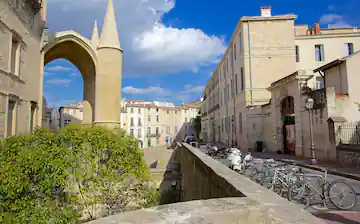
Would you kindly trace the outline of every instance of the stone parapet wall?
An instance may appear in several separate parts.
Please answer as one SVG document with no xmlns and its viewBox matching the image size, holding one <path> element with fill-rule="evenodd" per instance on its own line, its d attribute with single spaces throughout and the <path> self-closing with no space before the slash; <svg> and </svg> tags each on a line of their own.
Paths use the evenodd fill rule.
<svg viewBox="0 0 360 224">
<path fill-rule="evenodd" d="M 344 167 L 355 167 L 359 168 L 360 166 L 360 145 L 354 144 L 344 145 L 346 144 L 339 144 L 337 147 L 336 152 L 337 150 L 337 160 L 340 165 Z"/>
<path fill-rule="evenodd" d="M 179 148 L 182 180 L 182 200 L 184 202 L 159 206 L 125 213 L 108 217 L 90 222 L 89 224 L 105 224 L 109 223 L 118 224 L 122 223 L 133 224 L 151 223 L 151 224 L 174 223 L 220 224 L 229 223 L 233 223 L 282 224 L 287 223 L 300 224 L 325 223 L 304 210 L 298 205 L 291 203 L 265 188 L 229 169 L 227 167 L 188 144 L 184 144 Z"/>
</svg>

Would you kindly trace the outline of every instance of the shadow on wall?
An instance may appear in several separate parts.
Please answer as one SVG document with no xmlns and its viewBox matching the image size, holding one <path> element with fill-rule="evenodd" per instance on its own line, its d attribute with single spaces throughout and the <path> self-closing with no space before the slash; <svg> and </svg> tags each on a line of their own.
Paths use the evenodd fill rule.
<svg viewBox="0 0 360 224">
<path fill-rule="evenodd" d="M 180 148 L 176 147 L 175 149 L 171 149 L 172 153 L 166 166 L 163 176 L 163 178 L 159 186 L 160 195 L 159 200 L 159 205 L 174 203 L 181 201 L 181 183 L 180 162 L 179 153 Z"/>
<path fill-rule="evenodd" d="M 192 122 L 184 122 L 184 124 L 183 124 L 175 135 L 175 137 L 174 141 L 176 142 L 180 142 L 184 140 L 186 136 L 196 136 L 196 132 L 194 128 L 194 126 Z"/>
</svg>

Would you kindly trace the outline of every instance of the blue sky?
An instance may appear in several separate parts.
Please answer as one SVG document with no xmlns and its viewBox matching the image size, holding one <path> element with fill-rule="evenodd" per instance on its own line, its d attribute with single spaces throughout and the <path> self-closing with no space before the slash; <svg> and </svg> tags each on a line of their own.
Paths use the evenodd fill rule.
<svg viewBox="0 0 360 224">
<path fill-rule="evenodd" d="M 312 24 L 316 21 L 320 21 L 322 27 L 333 26 L 360 26 L 360 15 L 356 12 L 360 5 L 359 0 L 313 0 L 291 1 L 280 0 L 266 1 L 254 0 L 245 2 L 237 0 L 224 0 L 220 1 L 210 0 L 113 0 L 121 44 L 124 54 L 122 96 L 128 99 L 161 100 L 171 101 L 177 104 L 198 99 L 204 86 L 209 79 L 230 38 L 239 18 L 246 15 L 251 16 L 260 14 L 260 6 L 272 6 L 272 14 L 279 14 L 295 13 L 298 17 L 295 23 L 300 24 Z M 100 32 L 108 0 L 48 0 L 48 26 L 51 32 L 67 30 L 74 30 L 87 38 L 91 36 L 93 24 L 97 19 Z M 44 93 L 49 105 L 59 106 L 82 101 L 83 91 L 82 77 L 78 70 L 69 62 L 63 59 L 58 59 L 47 64 L 45 68 L 44 87 Z"/>
</svg>

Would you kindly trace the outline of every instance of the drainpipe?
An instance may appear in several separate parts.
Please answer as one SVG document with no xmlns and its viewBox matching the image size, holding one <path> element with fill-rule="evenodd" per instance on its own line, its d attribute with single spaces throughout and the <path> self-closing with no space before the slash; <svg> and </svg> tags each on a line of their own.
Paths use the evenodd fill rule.
<svg viewBox="0 0 360 224">
<path fill-rule="evenodd" d="M 253 106 L 253 100 L 252 79 L 252 70 L 251 53 L 251 46 L 250 29 L 250 25 L 249 21 L 247 21 L 248 29 L 248 45 L 249 61 L 249 71 L 250 81 L 249 79 L 250 85 L 250 106 Z"/>
</svg>

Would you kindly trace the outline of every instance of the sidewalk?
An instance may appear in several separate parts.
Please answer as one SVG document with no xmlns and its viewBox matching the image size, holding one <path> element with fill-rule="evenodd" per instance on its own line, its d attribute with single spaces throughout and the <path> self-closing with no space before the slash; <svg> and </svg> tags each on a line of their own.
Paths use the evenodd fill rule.
<svg viewBox="0 0 360 224">
<path fill-rule="evenodd" d="M 290 164 L 295 164 L 298 166 L 302 167 L 319 171 L 322 171 L 323 168 L 327 169 L 329 174 L 331 174 L 360 181 L 360 169 L 356 168 L 342 167 L 337 164 L 332 164 L 319 161 L 318 160 L 318 164 L 314 165 L 310 164 L 310 159 L 304 159 L 289 155 L 272 153 L 260 152 L 251 152 L 252 156 L 256 158 L 264 158 L 262 159 L 272 158 L 278 161 Z"/>
</svg>

